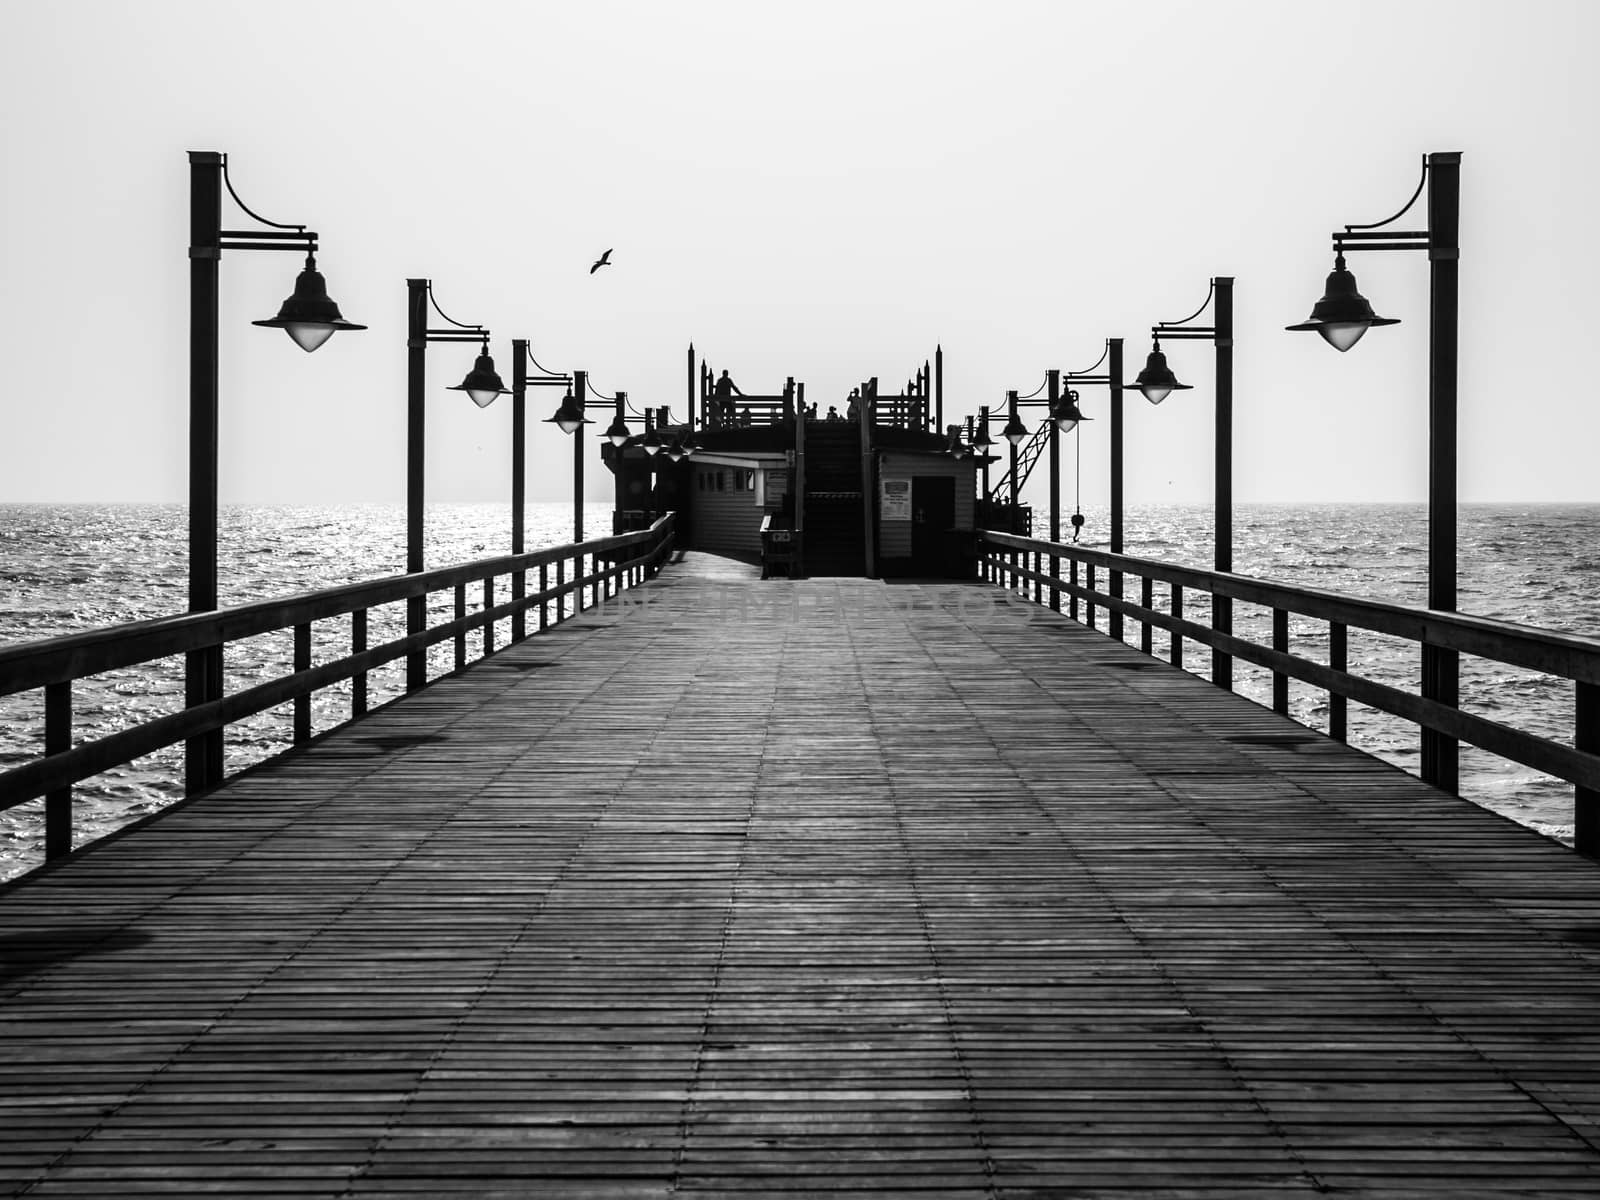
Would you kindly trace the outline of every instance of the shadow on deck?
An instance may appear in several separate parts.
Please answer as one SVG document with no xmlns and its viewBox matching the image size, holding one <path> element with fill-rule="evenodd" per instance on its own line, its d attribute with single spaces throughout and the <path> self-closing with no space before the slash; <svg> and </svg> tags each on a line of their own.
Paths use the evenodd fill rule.
<svg viewBox="0 0 1600 1200">
<path fill-rule="evenodd" d="M 512 649 L 1 893 L 11 937 L 87 945 L 6 978 L 0 1179 L 26 1194 L 535 1195 L 1302 1196 L 1581 1195 L 1600 1189 L 1600 869 L 1539 836 L 1059 617 L 986 588 L 828 580 L 762 585 L 688 568 Z"/>
</svg>

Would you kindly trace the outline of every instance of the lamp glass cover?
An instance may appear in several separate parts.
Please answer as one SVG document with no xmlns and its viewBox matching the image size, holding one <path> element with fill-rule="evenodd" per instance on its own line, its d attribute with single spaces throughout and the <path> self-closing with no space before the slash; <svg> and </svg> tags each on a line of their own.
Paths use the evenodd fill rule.
<svg viewBox="0 0 1600 1200">
<path fill-rule="evenodd" d="M 309 353 L 316 350 L 332 336 L 336 329 L 333 325 L 313 322 L 291 322 L 284 326 L 288 335 L 301 349 Z"/>
<path fill-rule="evenodd" d="M 578 430 L 583 422 L 581 417 L 557 415 L 555 422 L 564 434 L 572 434 Z"/>
<path fill-rule="evenodd" d="M 497 389 L 485 389 L 469 388 L 464 389 L 474 404 L 481 409 L 490 406 L 500 393 Z"/>
<path fill-rule="evenodd" d="M 1076 416 L 1057 416 L 1056 422 L 1058 430 L 1063 433 L 1069 433 L 1078 425 L 1079 420 Z"/>
<path fill-rule="evenodd" d="M 1371 325 L 1369 321 L 1352 321 L 1348 322 L 1330 322 L 1319 325 L 1317 331 L 1329 345 L 1342 352 L 1347 351 L 1359 341 Z"/>
<path fill-rule="evenodd" d="M 1145 398 L 1153 405 L 1159 405 L 1172 391 L 1172 387 L 1155 385 L 1146 385 L 1140 389 Z"/>
</svg>

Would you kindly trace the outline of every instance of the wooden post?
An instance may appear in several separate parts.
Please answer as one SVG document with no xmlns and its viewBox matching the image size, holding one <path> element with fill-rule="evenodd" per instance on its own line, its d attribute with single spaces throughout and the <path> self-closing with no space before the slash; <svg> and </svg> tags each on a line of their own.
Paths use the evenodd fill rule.
<svg viewBox="0 0 1600 1200">
<path fill-rule="evenodd" d="M 1183 668 L 1183 635 L 1175 628 L 1171 633 L 1169 660 L 1174 667 Z M 1177 620 L 1183 617 L 1183 590 L 1181 585 L 1173 583 L 1170 587 L 1170 615 Z"/>
<path fill-rule="evenodd" d="M 1149 575 L 1142 577 L 1141 586 L 1141 606 L 1147 610 L 1152 610 L 1154 598 L 1153 591 L 1153 580 Z M 1140 647 L 1141 651 L 1147 654 L 1153 654 L 1153 625 L 1147 618 L 1142 624 Z"/>
<path fill-rule="evenodd" d="M 297 745 L 310 740 L 312 727 L 312 696 L 308 693 L 295 696 L 293 703 L 293 740 Z M 312 649 L 311 626 L 308 622 L 293 626 L 293 669 L 296 673 L 309 670 L 311 666 Z"/>
<path fill-rule="evenodd" d="M 1600 858 L 1600 791 L 1576 786 L 1574 794 L 1574 849 L 1591 859 Z M 1574 749 L 1591 754 L 1600 754 L 1600 685 L 1582 682 L 1576 682 Z"/>
<path fill-rule="evenodd" d="M 494 652 L 495 641 L 494 636 L 494 621 L 486 619 L 483 629 L 482 656 L 486 658 Z M 492 576 L 486 576 L 482 582 L 483 609 L 486 615 L 494 606 L 494 585 Z"/>
<path fill-rule="evenodd" d="M 1288 611 L 1280 608 L 1274 608 L 1272 616 L 1272 644 L 1274 651 L 1287 654 L 1289 645 Z M 1288 715 L 1289 676 L 1281 671 L 1273 670 L 1273 695 L 1272 706 L 1274 711 L 1282 715 Z"/>
<path fill-rule="evenodd" d="M 1329 665 L 1332 670 L 1343 672 L 1348 670 L 1348 645 L 1347 626 L 1341 622 L 1330 622 L 1329 633 Z M 1343 694 L 1329 693 L 1329 736 L 1339 742 L 1347 741 L 1347 699 Z"/>
<path fill-rule="evenodd" d="M 351 651 L 352 655 L 365 653 L 368 643 L 368 610 L 363 608 L 351 613 Z M 364 670 L 352 677 L 351 713 L 353 719 L 365 714 L 368 708 L 368 673 Z"/>
<path fill-rule="evenodd" d="M 72 685 L 70 680 L 47 684 L 45 688 L 45 720 L 44 751 L 46 756 L 61 754 L 71 749 L 72 735 Z M 73 793 L 70 785 L 45 794 L 45 854 L 47 859 L 57 858 L 72 852 L 72 809 Z"/>
</svg>

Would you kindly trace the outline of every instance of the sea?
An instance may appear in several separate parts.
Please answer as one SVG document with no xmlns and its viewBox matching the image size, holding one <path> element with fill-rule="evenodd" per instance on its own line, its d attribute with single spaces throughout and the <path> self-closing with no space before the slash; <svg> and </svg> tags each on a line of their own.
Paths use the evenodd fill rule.
<svg viewBox="0 0 1600 1200">
<path fill-rule="evenodd" d="M 34 640 L 183 612 L 186 601 L 186 511 L 182 505 L 0 505 L 0 644 Z M 1592 636 L 1600 629 L 1600 505 L 1462 505 L 1458 515 L 1460 611 L 1515 623 Z M 1420 608 L 1426 597 L 1427 515 L 1425 506 L 1393 504 L 1242 505 L 1235 507 L 1235 571 L 1244 574 Z M 401 505 L 225 506 L 220 516 L 219 591 L 225 606 L 399 574 L 404 564 L 405 514 Z M 1465 710 L 1571 745 L 1573 685 L 1518 669 L 1463 659 L 1461 704 Z M 82 845 L 169 804 L 181 795 L 182 749 L 175 746 L 78 785 L 74 800 L 75 844 Z M 175 659 L 97 676 L 74 687 L 74 740 L 89 740 L 182 707 L 183 661 Z M 1572 790 L 1568 784 L 1463 746 L 1462 796 L 1553 838 L 1571 842 Z M 1124 517 L 1126 553 L 1206 568 L 1213 561 L 1209 505 L 1131 506 Z M 427 512 L 426 562 L 435 567 L 510 553 L 510 514 L 505 504 L 432 504 Z M 1407 723 L 1353 703 L 1349 715 L 1350 744 L 1415 774 L 1420 757 L 1417 731 Z M 1350 630 L 1351 671 L 1415 692 L 1420 682 L 1419 653 L 1410 642 Z M 0 770 L 35 757 L 43 746 L 43 697 L 35 692 L 0 698 Z M 227 734 L 226 768 L 230 773 L 278 753 L 289 744 L 291 710 L 285 705 L 233 726 Z M 42 861 L 43 829 L 41 801 L 0 812 L 0 879 L 26 872 Z M 228 649 L 226 674 L 230 691 L 288 672 L 293 648 L 286 632 L 252 639 Z M 572 541 L 571 503 L 547 503 L 526 510 L 528 550 Z M 1290 714 L 1311 728 L 1327 729 L 1327 697 L 1306 685 L 1290 683 Z M 1327 623 L 1293 619 L 1290 649 L 1325 663 Z M 338 725 L 348 712 L 348 684 L 318 693 L 313 721 L 318 731 Z M 1271 674 L 1236 662 L 1236 691 L 1262 704 L 1271 703 Z M 368 691 L 373 706 L 403 694 L 402 663 L 373 672 Z M 1236 603 L 1235 632 L 1268 642 L 1270 613 Z M 373 645 L 403 632 L 403 606 L 391 604 L 371 615 Z M 316 661 L 342 652 L 349 622 L 319 624 Z M 1087 506 L 1080 545 L 1105 548 L 1106 510 Z M 585 529 L 590 537 L 610 534 L 611 507 L 586 504 Z M 1204 676 L 1210 655 L 1191 645 L 1185 664 Z M 1188 596 L 1185 616 L 1207 621 L 1204 597 Z M 449 644 L 433 648 L 432 672 L 449 670 Z M 510 622 L 501 622 L 496 644 L 506 644 Z M 1129 621 L 1125 637 L 1137 643 L 1138 627 Z M 452 599 L 437 597 L 441 618 Z"/>
</svg>

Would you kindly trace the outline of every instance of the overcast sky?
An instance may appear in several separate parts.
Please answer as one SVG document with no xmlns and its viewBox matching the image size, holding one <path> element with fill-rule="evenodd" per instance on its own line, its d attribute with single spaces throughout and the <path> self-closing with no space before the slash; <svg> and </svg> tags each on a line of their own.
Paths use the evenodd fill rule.
<svg viewBox="0 0 1600 1200">
<path fill-rule="evenodd" d="M 510 338 L 527 336 L 546 367 L 590 370 L 598 387 L 682 411 L 689 341 L 748 391 L 775 392 L 793 374 L 824 410 L 870 374 L 892 391 L 943 343 L 947 412 L 962 414 L 1097 358 L 1105 336 L 1126 338 L 1130 376 L 1141 364 L 1151 322 L 1187 316 L 1219 273 L 1236 276 L 1236 493 L 1239 501 L 1423 500 L 1426 480 L 1427 263 L 1419 253 L 1352 257 L 1363 292 L 1400 325 L 1375 331 L 1346 356 L 1282 326 L 1306 318 L 1331 264 L 1330 230 L 1386 217 L 1411 196 L 1425 151 L 1462 150 L 1461 496 L 1465 500 L 1600 500 L 1600 428 L 1589 349 L 1600 320 L 1595 212 L 1600 210 L 1600 3 L 1584 0 L 1078 2 L 500 3 L 6 0 L 0 67 L 4 149 L 0 500 L 182 500 L 185 495 L 188 149 L 227 151 L 240 196 L 266 218 L 316 228 L 331 295 L 370 332 L 339 335 L 312 356 L 248 321 L 276 313 L 298 266 L 289 255 L 229 253 L 222 263 L 222 493 L 224 502 L 395 501 L 404 498 L 404 279 L 428 275 L 451 316 L 492 326 L 496 357 L 509 378 Z M 1204 343 L 1171 342 L 1169 359 L 1194 388 L 1155 409 L 1129 395 L 1128 502 L 1207 499 L 1211 493 L 1211 351 Z M 498 499 L 508 495 L 510 402 L 480 412 L 455 391 L 471 347 L 429 351 L 429 499 Z M 529 498 L 569 496 L 570 451 L 552 425 L 531 425 Z M 1104 499 L 1105 393 L 1085 391 L 1084 501 Z M 608 246 L 616 265 L 589 276 L 588 265 Z M 609 496 L 607 474 L 590 470 L 594 497 Z"/>
</svg>

